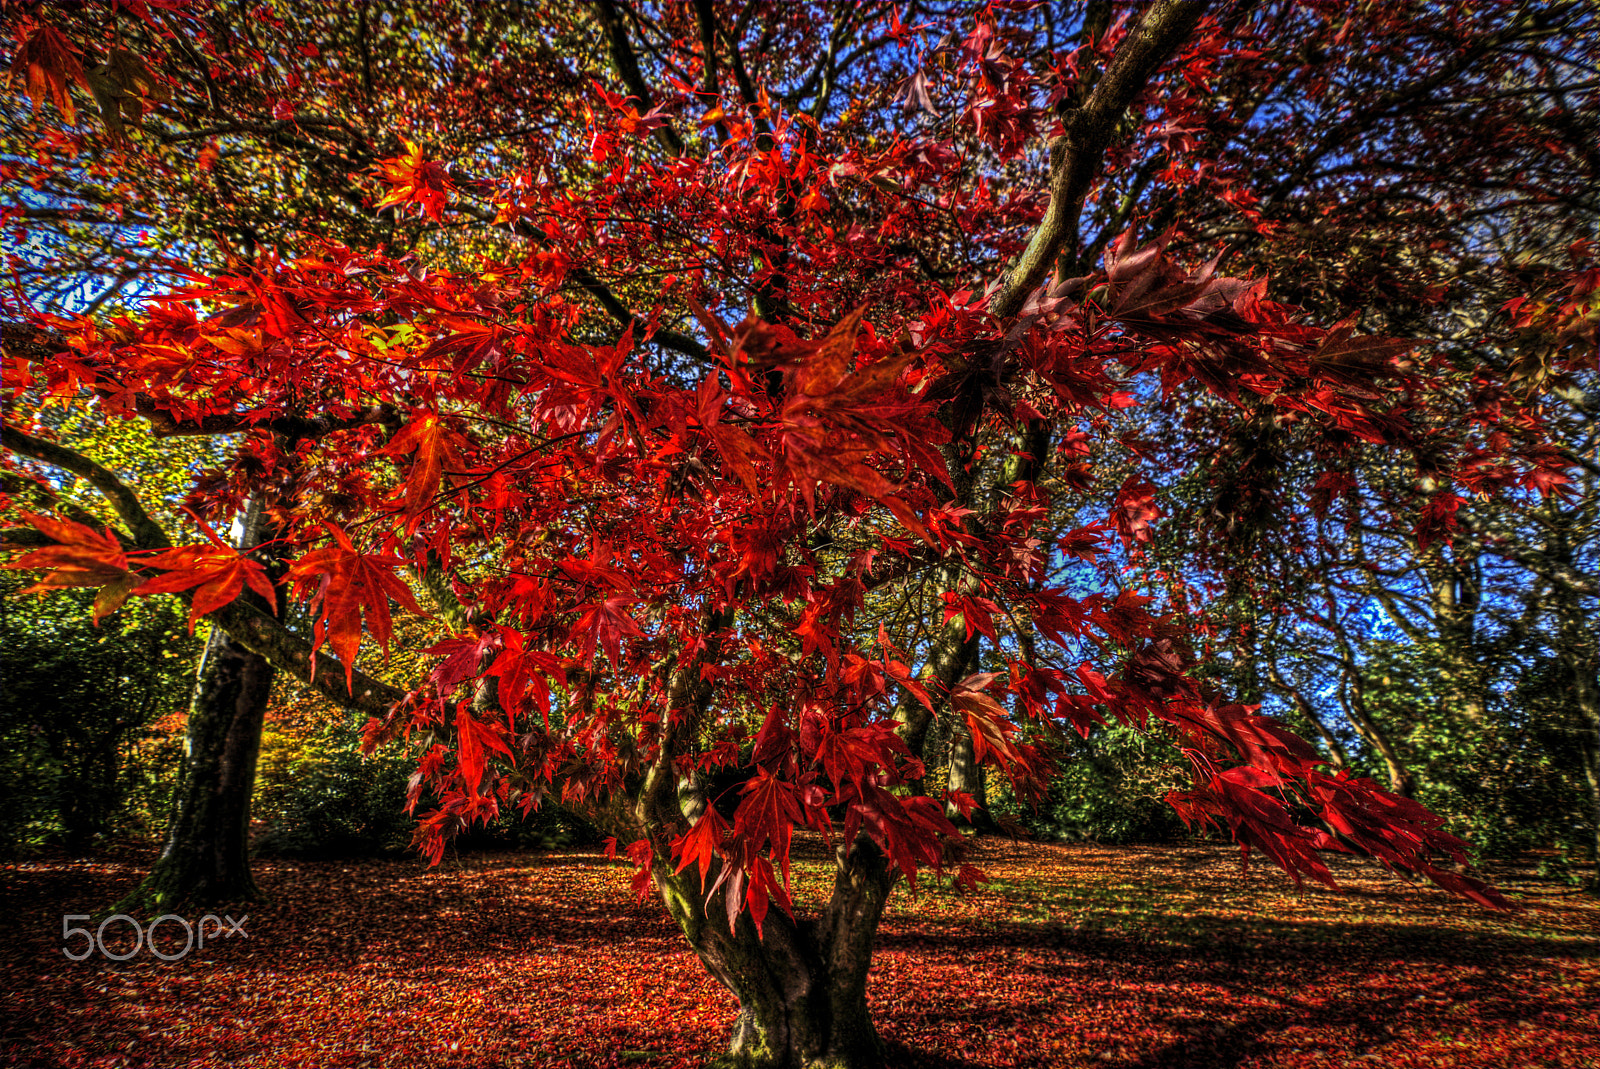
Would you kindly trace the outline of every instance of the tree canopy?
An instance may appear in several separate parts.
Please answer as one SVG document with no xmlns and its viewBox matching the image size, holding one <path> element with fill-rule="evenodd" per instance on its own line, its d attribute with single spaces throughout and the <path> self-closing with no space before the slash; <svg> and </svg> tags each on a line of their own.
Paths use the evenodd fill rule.
<svg viewBox="0 0 1600 1069">
<path fill-rule="evenodd" d="M 1334 766 L 1260 708 L 1261 693 L 1223 673 L 1274 621 L 1304 623 L 1317 560 L 1342 559 L 1358 534 L 1456 562 L 1474 500 L 1492 500 L 1510 525 L 1594 473 L 1562 421 L 1593 408 L 1595 39 L 1592 14 L 1563 4 L 1150 3 L 1060 6 L 594 2 L 561 13 L 508 5 L 35 4 L 18 7 L 6 123 L 7 224 L 19 231 L 5 339 L 8 489 L 40 588 L 94 586 L 99 617 L 137 596 L 174 593 L 240 644 L 371 719 L 368 741 L 417 745 L 418 844 L 437 859 L 450 833 L 549 796 L 608 808 L 618 841 L 711 970 L 742 999 L 734 1053 L 784 1064 L 870 1064 L 878 1055 L 862 997 L 876 916 L 897 879 L 983 877 L 961 861 L 960 823 L 982 814 L 985 774 L 1035 798 L 1068 734 L 1125 724 L 1174 747 L 1191 779 L 1168 799 L 1189 824 L 1219 828 L 1298 878 L 1332 881 L 1319 852 L 1354 849 L 1488 905 L 1504 900 L 1460 869 L 1466 846 L 1415 800 Z M 228 459 L 194 474 L 185 501 L 205 537 L 180 545 L 128 478 L 57 438 L 51 413 L 87 398 L 106 419 L 144 420 L 158 437 L 228 436 Z M 817 918 L 795 916 L 788 852 L 803 830 L 837 845 L 834 897 Z M 429 618 L 436 632 L 421 675 L 389 683 L 359 655 L 391 646 L 396 612 Z M 69 475 L 100 490 L 117 518 L 109 527 L 39 505 Z M 216 535 L 253 500 L 270 518 L 272 560 Z"/>
</svg>

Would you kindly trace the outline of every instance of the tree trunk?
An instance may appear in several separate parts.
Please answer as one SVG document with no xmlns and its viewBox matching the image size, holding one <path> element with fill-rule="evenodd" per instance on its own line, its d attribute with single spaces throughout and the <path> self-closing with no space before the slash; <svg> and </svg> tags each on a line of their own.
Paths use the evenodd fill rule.
<svg viewBox="0 0 1600 1069">
<path fill-rule="evenodd" d="M 249 824 L 262 731 L 276 669 L 266 658 L 245 648 L 214 626 L 199 666 L 188 719 L 184 763 L 175 792 L 166 842 L 148 877 L 113 909 L 171 909 L 181 904 L 207 905 L 260 898 L 249 864 Z M 233 541 L 243 550 L 261 543 L 266 513 L 260 495 L 252 499 L 233 524 Z M 264 613 L 269 609 L 257 595 L 247 592 L 244 599 Z"/>
<path fill-rule="evenodd" d="M 1432 584 L 1434 618 L 1439 637 L 1447 709 L 1469 730 L 1481 733 L 1489 727 L 1487 683 L 1488 676 L 1479 649 L 1480 635 L 1477 621 L 1481 600 L 1481 567 L 1478 550 L 1464 540 L 1452 561 L 1440 559 L 1429 569 Z"/>
<path fill-rule="evenodd" d="M 249 865 L 249 819 L 264 717 L 270 696 L 274 669 L 265 659 L 238 645 L 215 629 L 203 657 L 188 721 L 185 760 L 163 851 L 146 879 L 114 909 L 170 909 L 182 903 L 202 905 L 259 898 Z"/>
<path fill-rule="evenodd" d="M 819 917 L 792 921 L 774 905 L 765 916 L 760 936 L 748 911 L 742 912 L 730 931 L 725 906 L 726 884 L 706 901 L 694 869 L 678 875 L 668 864 L 658 863 L 652 873 L 659 892 L 707 970 L 740 999 L 728 1053 L 717 1065 L 746 1069 L 878 1069 L 885 1064 L 885 1052 L 866 1004 L 866 985 L 876 930 L 895 876 L 878 847 L 862 836 L 848 852 L 841 846 L 834 893 Z"/>
<path fill-rule="evenodd" d="M 1337 621 L 1330 631 L 1338 647 L 1338 654 L 1330 658 L 1338 664 L 1341 670 L 1339 698 L 1346 716 L 1363 741 L 1377 753 L 1384 763 L 1391 792 L 1409 798 L 1416 789 L 1416 777 L 1386 732 L 1372 715 L 1366 701 L 1365 678 L 1354 647 Z"/>
<path fill-rule="evenodd" d="M 1372 716 L 1365 700 L 1365 688 L 1360 666 L 1351 659 L 1346 659 L 1346 672 L 1340 688 L 1340 698 L 1347 717 L 1365 742 L 1375 750 L 1384 763 L 1390 792 L 1409 798 L 1416 789 L 1416 778 L 1387 734 Z"/>
<path fill-rule="evenodd" d="M 829 902 L 816 918 L 791 918 L 775 904 L 766 912 L 760 932 L 745 904 L 742 876 L 723 872 L 724 859 L 716 858 L 706 876 L 709 885 L 725 874 L 728 879 L 709 896 L 703 888 L 697 867 L 675 872 L 671 863 L 673 839 L 690 828 L 685 812 L 704 809 L 706 800 L 697 776 L 680 776 L 676 760 L 688 753 L 715 687 L 699 670 L 700 664 L 719 655 L 721 639 L 715 635 L 732 622 L 732 612 L 708 612 L 706 631 L 714 635 L 685 663 L 675 665 L 669 683 L 670 716 L 655 760 L 639 789 L 634 812 L 638 829 L 648 837 L 653 852 L 652 881 L 706 970 L 737 996 L 740 1005 L 724 1066 L 750 1069 L 880 1069 L 885 1063 L 883 1047 L 869 1014 L 865 993 L 876 929 L 896 875 L 880 849 L 865 834 L 837 848 L 835 886 Z"/>
<path fill-rule="evenodd" d="M 992 834 L 1000 830 L 987 808 L 987 793 L 983 767 L 977 764 L 969 725 L 958 719 L 952 726 L 950 744 L 948 790 L 965 792 L 978 803 L 969 816 L 963 817 L 953 803 L 946 803 L 946 816 L 959 827 L 968 826 L 980 833 Z"/>
<path fill-rule="evenodd" d="M 1558 588 L 1555 599 L 1559 638 L 1558 655 L 1571 681 L 1570 699 L 1575 711 L 1585 780 L 1589 797 L 1590 844 L 1593 850 L 1593 869 L 1589 879 L 1600 887 L 1600 643 L 1596 639 L 1594 622 L 1579 601 L 1568 589 Z"/>
</svg>

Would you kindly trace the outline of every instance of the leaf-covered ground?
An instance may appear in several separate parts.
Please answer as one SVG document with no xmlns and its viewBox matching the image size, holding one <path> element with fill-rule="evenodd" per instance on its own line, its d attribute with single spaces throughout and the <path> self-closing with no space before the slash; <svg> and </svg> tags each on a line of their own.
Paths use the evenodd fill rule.
<svg viewBox="0 0 1600 1069">
<path fill-rule="evenodd" d="M 996 881 L 975 896 L 897 891 L 882 929 L 870 993 L 882 1032 L 912 1064 L 928 1066 L 1193 1067 L 1207 1066 L 1594 1067 L 1600 1060 L 1600 903 L 1511 875 L 1507 885 L 1532 893 L 1518 915 L 1497 915 L 1362 866 L 1339 864 L 1346 894 L 1295 888 L 1264 867 L 1241 873 L 1236 850 L 1217 847 L 1113 848 L 983 843 L 980 862 Z M 416 861 L 258 862 L 256 874 L 273 901 L 248 908 L 247 938 L 223 939 L 168 965 L 144 951 L 122 964 L 62 955 L 62 914 L 95 912 L 131 886 L 146 858 L 129 852 L 104 861 L 38 861 L 0 868 L 7 935 L 0 959 L 0 1064 L 24 1066 L 274 1067 L 699 1066 L 722 1044 L 735 1004 L 699 967 L 658 903 L 631 900 L 626 868 L 588 853 L 473 856 L 429 870 Z M 173 925 L 165 953 L 183 945 Z"/>
</svg>

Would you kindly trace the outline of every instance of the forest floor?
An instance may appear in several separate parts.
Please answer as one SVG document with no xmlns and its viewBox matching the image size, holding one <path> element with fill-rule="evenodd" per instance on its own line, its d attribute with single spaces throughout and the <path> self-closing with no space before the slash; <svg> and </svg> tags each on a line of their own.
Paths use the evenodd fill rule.
<svg viewBox="0 0 1600 1069">
<path fill-rule="evenodd" d="M 1510 868 L 1497 876 L 1525 908 L 1505 915 L 1394 879 L 1375 866 L 1334 859 L 1344 894 L 1293 884 L 1259 863 L 1242 873 L 1236 848 L 1079 846 L 983 841 L 977 862 L 994 880 L 976 894 L 897 889 L 881 929 L 869 993 L 880 1029 L 907 1064 L 929 1067 L 1029 1066 L 1143 1069 L 1214 1066 L 1584 1068 L 1600 1065 L 1600 903 Z M 628 867 L 592 852 L 463 855 L 430 870 L 417 860 L 257 861 L 257 880 L 271 901 L 215 912 L 242 920 L 244 935 L 218 936 L 228 922 L 206 924 L 208 943 L 183 955 L 184 926 L 170 919 L 158 928 L 162 961 L 147 946 L 121 963 L 95 952 L 76 962 L 86 937 L 62 938 L 63 915 L 95 913 L 133 886 L 149 856 L 127 849 L 96 860 L 45 859 L 0 866 L 0 903 L 7 929 L 0 956 L 0 1066 L 279 1067 L 701 1066 L 724 1042 L 736 1003 L 698 965 L 658 902 L 632 899 Z M 133 948 L 132 925 L 115 920 L 104 931 L 113 954 Z M 797 863 L 796 881 L 821 874 L 821 851 Z"/>
</svg>

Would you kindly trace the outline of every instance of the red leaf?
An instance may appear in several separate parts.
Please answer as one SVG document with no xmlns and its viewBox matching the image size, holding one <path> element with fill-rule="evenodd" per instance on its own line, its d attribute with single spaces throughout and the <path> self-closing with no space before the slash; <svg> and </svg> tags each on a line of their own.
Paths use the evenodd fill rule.
<svg viewBox="0 0 1600 1069">
<path fill-rule="evenodd" d="M 140 565 L 166 570 L 167 574 L 148 579 L 136 591 L 141 594 L 182 591 L 197 587 L 191 601 L 189 623 L 191 633 L 198 618 L 226 605 L 237 599 L 245 585 L 260 594 L 275 611 L 276 597 L 269 577 L 261 564 L 231 548 L 220 545 L 193 545 L 166 550 L 140 560 Z"/>
<path fill-rule="evenodd" d="M 48 25 L 39 25 L 15 52 L 11 74 L 21 77 L 34 110 L 45 99 L 53 100 L 68 125 L 76 122 L 75 108 L 69 90 L 69 83 L 75 83 L 88 90 L 90 86 L 78 56 L 78 50 L 59 31 Z"/>
<path fill-rule="evenodd" d="M 410 470 L 406 478 L 404 498 L 406 515 L 410 518 L 408 533 L 414 531 L 421 514 L 431 505 L 444 475 L 452 471 L 459 473 L 466 467 L 460 451 L 467 444 L 462 437 L 446 426 L 435 412 L 418 410 L 408 424 L 390 441 L 383 453 L 398 458 L 410 457 Z"/>
<path fill-rule="evenodd" d="M 624 662 L 621 655 L 621 640 L 625 637 L 644 637 L 626 610 L 635 600 L 622 596 L 608 598 L 602 603 L 583 606 L 581 613 L 570 634 L 581 642 L 585 666 L 592 664 L 597 644 L 603 649 L 614 669 L 620 669 Z"/>
<path fill-rule="evenodd" d="M 346 667 L 347 683 L 353 693 L 353 667 L 364 629 L 377 641 L 387 657 L 392 631 L 389 603 L 391 599 L 410 612 L 423 613 L 409 589 L 393 572 L 406 563 L 397 557 L 356 552 L 343 530 L 331 524 L 326 525 L 338 544 L 313 551 L 292 565 L 287 575 L 301 594 L 316 582 L 311 609 L 314 622 L 313 652 L 326 641 Z"/>
<path fill-rule="evenodd" d="M 703 892 L 709 868 L 713 860 L 722 854 L 722 847 L 729 830 L 728 825 L 714 807 L 708 806 L 690 830 L 672 841 L 671 847 L 674 856 L 679 862 L 675 871 L 681 873 L 692 864 L 698 866 L 701 885 Z"/>
<path fill-rule="evenodd" d="M 23 512 L 20 518 L 59 544 L 33 550 L 16 560 L 2 566 L 7 569 L 20 570 L 51 569 L 38 582 L 24 589 L 21 593 L 41 592 L 53 589 L 93 586 L 101 588 L 94 602 L 93 613 L 96 622 L 123 605 L 138 580 L 129 572 L 129 563 L 120 543 L 108 530 L 98 531 L 73 521 Z"/>
<path fill-rule="evenodd" d="M 436 162 L 425 160 L 422 146 L 405 140 L 407 155 L 380 160 L 378 166 L 379 177 L 392 188 L 374 206 L 380 209 L 392 205 L 416 204 L 427 217 L 439 221 L 452 184 L 443 167 Z"/>
</svg>

